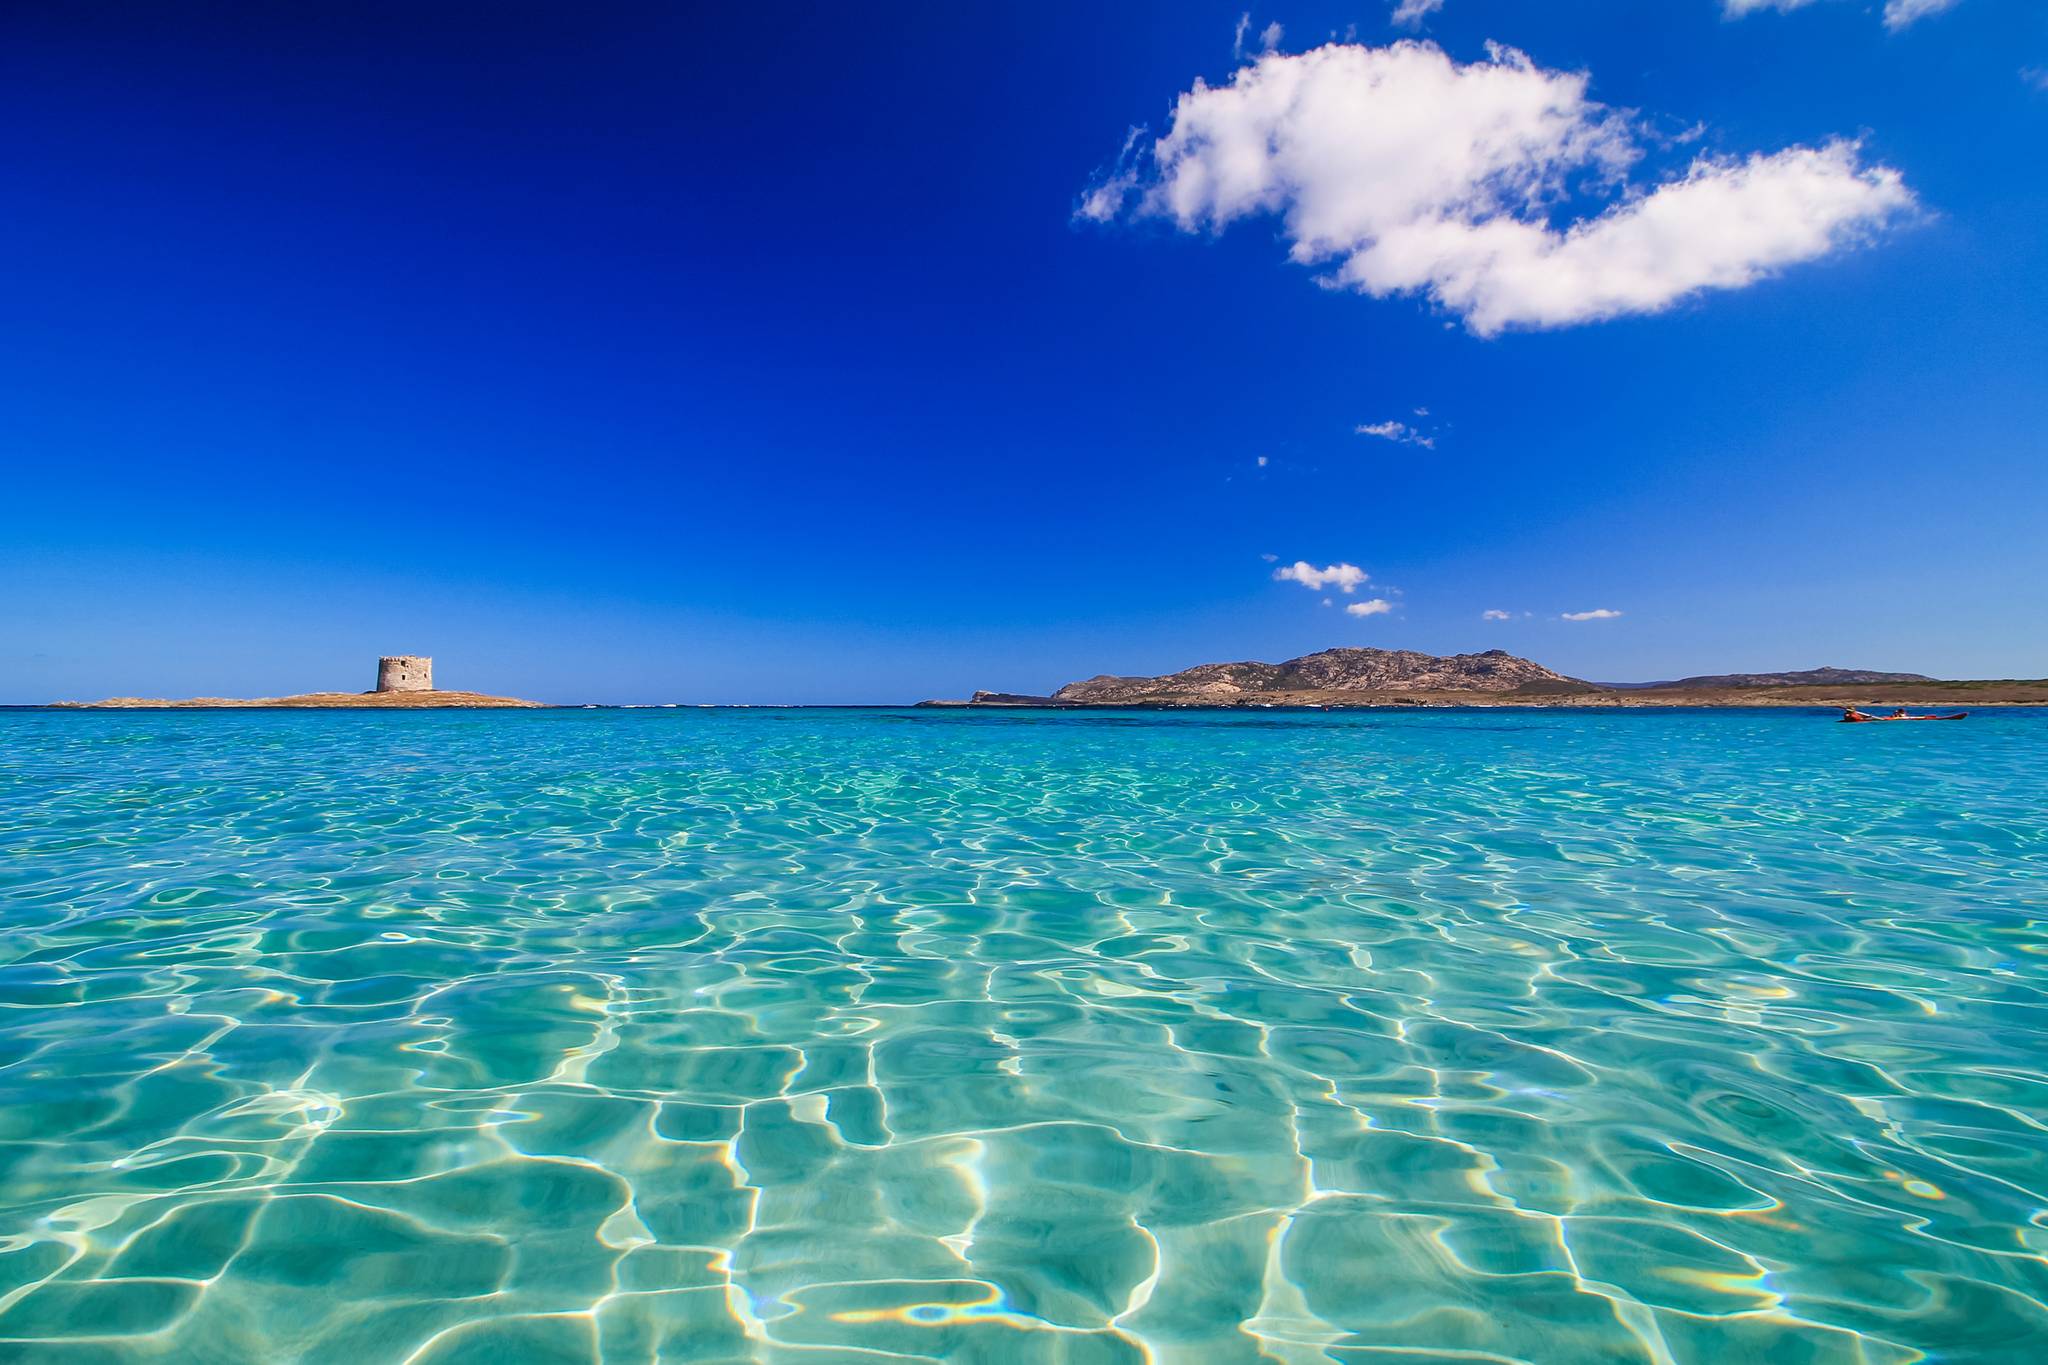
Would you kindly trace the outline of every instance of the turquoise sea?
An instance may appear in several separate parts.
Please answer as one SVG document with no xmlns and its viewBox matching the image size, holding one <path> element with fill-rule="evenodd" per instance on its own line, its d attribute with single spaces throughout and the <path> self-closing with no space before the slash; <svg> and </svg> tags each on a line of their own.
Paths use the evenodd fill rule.
<svg viewBox="0 0 2048 1365">
<path fill-rule="evenodd" d="M 2041 1362 L 2048 1343 L 2048 713 L 1985 712 L 1960 725 L 1846 726 L 1800 712 L 1065 713 L 868 710 L 654 710 L 509 713 L 0 713 L 0 1360 L 24 1361 L 1372 1362 Z"/>
</svg>

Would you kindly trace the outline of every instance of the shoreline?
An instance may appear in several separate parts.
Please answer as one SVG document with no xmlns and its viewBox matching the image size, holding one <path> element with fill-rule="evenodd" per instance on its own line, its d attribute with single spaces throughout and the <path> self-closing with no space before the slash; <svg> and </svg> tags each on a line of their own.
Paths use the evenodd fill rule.
<svg viewBox="0 0 2048 1365">
<path fill-rule="evenodd" d="M 851 703 L 553 703 L 527 701 L 449 702 L 409 706 L 378 704 L 214 700 L 0 703 L 0 712 L 203 712 L 298 711 L 372 712 L 403 711 L 912 711 L 995 713 L 1042 711 L 1079 714 L 1128 712 L 1287 713 L 1461 711 L 1562 711 L 1611 712 L 1705 710 L 1738 711 L 1836 711 L 1842 705 L 1792 700 L 1567 702 L 1552 698 L 1526 701 L 1360 701 L 1337 703 L 1134 702 L 1119 704 L 1044 703 L 1036 705 L 950 701 Z M 1953 703 L 1951 710 L 1999 710 L 2048 709 L 2048 698 L 1980 700 Z M 1894 700 L 1886 702 L 1857 702 L 1858 706 L 1887 705 L 1924 709 L 1939 703 Z"/>
<path fill-rule="evenodd" d="M 2048 707 L 2048 680 L 1974 680 L 1970 681 L 1690 688 L 1586 687 L 1579 691 L 1547 686 L 1492 691 L 1456 689 L 1307 689 L 1179 694 L 1155 692 L 1109 700 L 1075 700 L 1015 693 L 981 693 L 969 699 L 841 704 L 742 703 L 551 703 L 462 691 L 319 693 L 248 699 L 206 697 L 175 699 L 128 697 L 5 706 L 0 709 L 85 711 L 402 710 L 733 710 L 1152 711 L 1294 711 L 1471 709 L 1475 710 L 1840 709 L 1848 707 L 1964 710 L 2015 707 Z"/>
</svg>

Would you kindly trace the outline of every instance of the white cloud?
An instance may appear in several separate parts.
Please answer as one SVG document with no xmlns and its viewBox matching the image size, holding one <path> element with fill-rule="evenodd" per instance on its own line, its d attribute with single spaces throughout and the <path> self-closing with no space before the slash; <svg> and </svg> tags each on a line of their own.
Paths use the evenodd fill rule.
<svg viewBox="0 0 2048 1365">
<path fill-rule="evenodd" d="M 1562 619 L 1576 622 L 1580 621 L 1603 620 L 1620 618 L 1623 614 L 1621 611 L 1603 608 L 1577 612 L 1567 612 L 1562 614 Z"/>
<path fill-rule="evenodd" d="M 1283 26 L 1276 21 L 1269 24 L 1261 33 L 1261 40 L 1262 50 L 1269 53 L 1277 49 L 1284 35 Z"/>
<path fill-rule="evenodd" d="M 1269 461 L 1269 456 L 1261 455 L 1256 458 L 1256 465 L 1259 469 L 1268 467 Z"/>
<path fill-rule="evenodd" d="M 1910 209 L 1915 201 L 1896 170 L 1863 164 L 1857 144 L 1841 140 L 1742 158 L 1699 157 L 1683 174 L 1644 190 L 1623 190 L 1622 174 L 1643 155 L 1633 120 L 1588 98 L 1588 74 L 1545 70 L 1520 53 L 1494 46 L 1486 60 L 1460 65 L 1431 43 L 1406 40 L 1381 48 L 1335 43 L 1293 56 L 1269 52 L 1215 88 L 1198 79 L 1176 102 L 1170 129 L 1147 149 L 1133 147 L 1085 192 L 1075 214 L 1087 219 L 1164 217 L 1185 232 L 1219 231 L 1246 217 L 1276 215 L 1296 263 L 1324 268 L 1320 283 L 1377 297 L 1423 294 L 1462 318 L 1473 333 L 1490 336 L 1512 327 L 1547 328 L 1660 310 L 1703 290 L 1737 288 L 1851 245 Z M 1572 192 L 1604 194 L 1605 210 L 1554 226 L 1552 212 Z"/>
<path fill-rule="evenodd" d="M 2020 76 L 2023 81 L 2041 91 L 2048 92 L 2048 67 L 2029 67 L 2021 69 Z"/>
<path fill-rule="evenodd" d="M 1249 11 L 1242 13 L 1236 25 L 1233 40 L 1233 57 L 1242 59 L 1244 50 L 1244 39 L 1249 27 L 1251 16 Z"/>
<path fill-rule="evenodd" d="M 1513 613 L 1504 610 L 1494 609 L 1489 609 L 1482 612 L 1482 619 L 1486 621 L 1504 621 L 1512 619 Z"/>
<path fill-rule="evenodd" d="M 1392 603 L 1385 598 L 1375 598 L 1367 601 L 1349 604 L 1344 608 L 1347 614 L 1357 617 L 1366 617 L 1389 613 L 1394 609 Z"/>
<path fill-rule="evenodd" d="M 1369 581 L 1369 576 L 1355 565 L 1341 563 L 1318 569 L 1306 561 L 1298 561 L 1293 564 L 1276 569 L 1273 574 L 1274 580 L 1297 582 L 1310 589 L 1321 589 L 1327 585 L 1336 587 L 1346 594 L 1354 593 L 1357 587 Z"/>
<path fill-rule="evenodd" d="M 1391 17 L 1393 25 L 1419 29 L 1424 19 L 1440 10 L 1446 0 L 1400 0 Z"/>
<path fill-rule="evenodd" d="M 1377 423 L 1360 425 L 1355 428 L 1355 434 L 1375 437 L 1399 443 L 1415 445 L 1431 449 L 1435 447 L 1435 437 L 1424 434 L 1400 421 L 1389 420 Z"/>
<path fill-rule="evenodd" d="M 1961 0 L 1887 0 L 1883 12 L 1884 26 L 1895 32 L 1918 20 L 1954 7 Z M 1724 0 L 1723 11 L 1728 18 L 1739 18 L 1762 11 L 1788 12 L 1804 8 L 1815 0 Z"/>
<path fill-rule="evenodd" d="M 1896 31 L 1924 18 L 1944 11 L 1954 6 L 1960 0 L 1887 0 L 1883 15 L 1885 25 L 1888 29 Z"/>
</svg>

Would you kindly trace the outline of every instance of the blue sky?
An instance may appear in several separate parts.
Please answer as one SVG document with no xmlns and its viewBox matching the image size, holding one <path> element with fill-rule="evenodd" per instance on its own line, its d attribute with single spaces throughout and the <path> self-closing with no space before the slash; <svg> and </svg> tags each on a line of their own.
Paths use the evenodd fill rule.
<svg viewBox="0 0 2048 1365">
<path fill-rule="evenodd" d="M 1239 4 L 707 8 L 671 5 L 11 6 L 1 22 L 0 700 L 368 687 L 378 652 L 432 652 L 442 683 L 564 701 L 889 701 L 1357 645 L 1516 652 L 1597 680 L 1832 664 L 1979 676 L 2048 675 L 2048 9 L 2024 0 L 1964 0 L 1908 23 L 1870 0 L 1825 0 L 1731 17 L 1717 0 L 1454 0 L 1397 28 L 1391 1 L 1245 9 Z M 1274 578 L 1296 561 L 1366 574 L 1351 592 Z M 1395 421 L 1433 445 L 1359 434 Z"/>
</svg>

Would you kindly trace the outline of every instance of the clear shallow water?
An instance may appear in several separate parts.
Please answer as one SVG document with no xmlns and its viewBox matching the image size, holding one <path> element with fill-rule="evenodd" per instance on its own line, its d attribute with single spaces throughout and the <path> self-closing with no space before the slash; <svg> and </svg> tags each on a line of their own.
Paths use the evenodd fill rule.
<svg viewBox="0 0 2048 1365">
<path fill-rule="evenodd" d="M 0 714 L 0 1356 L 10 1360 L 1203 1361 L 2036 1362 L 2048 1340 L 2048 809 L 2048 714 L 1986 713 L 1960 726 L 1847 727 L 1786 713 L 1264 715 L 664 711 L 513 714 Z"/>
</svg>

